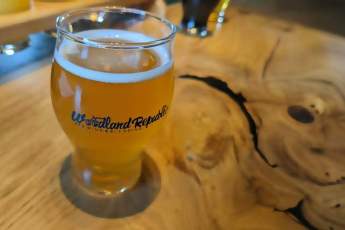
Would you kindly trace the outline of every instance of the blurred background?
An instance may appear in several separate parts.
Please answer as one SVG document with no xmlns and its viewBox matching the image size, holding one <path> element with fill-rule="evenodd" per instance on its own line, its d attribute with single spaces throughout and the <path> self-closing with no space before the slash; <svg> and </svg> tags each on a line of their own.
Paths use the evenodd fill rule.
<svg viewBox="0 0 345 230">
<path fill-rule="evenodd" d="M 165 5 L 179 3 L 175 0 L 115 0 L 111 1 L 89 0 L 0 0 L 0 84 L 16 78 L 23 73 L 44 63 L 50 62 L 55 43 L 55 34 L 54 29 L 56 16 L 68 10 L 82 7 L 106 5 L 118 5 L 139 8 L 152 11 L 164 17 L 165 11 Z M 345 1 L 339 0 L 231 0 L 229 8 L 239 8 L 243 13 L 250 12 L 255 12 L 261 14 L 266 14 L 272 17 L 277 17 L 293 21 L 340 35 L 345 35 L 345 27 L 341 25 L 345 18 Z M 225 20 L 231 20 L 231 13 L 225 16 Z"/>
</svg>

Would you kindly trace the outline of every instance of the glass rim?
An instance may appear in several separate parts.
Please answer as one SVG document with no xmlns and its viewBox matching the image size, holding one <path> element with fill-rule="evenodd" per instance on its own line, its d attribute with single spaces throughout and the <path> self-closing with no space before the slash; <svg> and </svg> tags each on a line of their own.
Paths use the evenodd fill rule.
<svg viewBox="0 0 345 230">
<path fill-rule="evenodd" d="M 57 17 L 56 22 L 56 28 L 58 33 L 62 33 L 64 36 L 73 41 L 83 45 L 97 48 L 114 49 L 129 49 L 150 48 L 164 44 L 172 40 L 175 36 L 177 30 L 175 25 L 168 20 L 164 18 L 158 16 L 150 12 L 142 10 L 130 8 L 113 6 L 105 6 L 101 7 L 93 7 L 74 10 L 69 11 Z M 63 26 L 63 22 L 70 17 L 77 14 L 97 12 L 99 11 L 106 12 L 131 13 L 144 16 L 148 16 L 162 23 L 170 29 L 170 31 L 168 35 L 161 37 L 163 38 L 153 39 L 152 41 L 140 42 L 127 42 L 98 41 L 86 38 L 82 36 L 74 34 L 74 33 L 66 30 Z"/>
</svg>

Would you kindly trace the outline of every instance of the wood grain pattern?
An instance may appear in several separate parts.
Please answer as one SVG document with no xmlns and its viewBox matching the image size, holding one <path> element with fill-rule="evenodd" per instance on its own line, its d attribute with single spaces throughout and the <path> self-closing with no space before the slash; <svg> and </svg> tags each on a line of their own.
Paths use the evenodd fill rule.
<svg viewBox="0 0 345 230">
<path fill-rule="evenodd" d="M 149 7 L 154 1 L 146 0 L 128 0 L 124 1 L 118 0 L 78 0 L 54 2 L 52 1 L 37 0 L 33 1 L 30 10 L 15 13 L 5 14 L 0 14 L 0 44 L 11 42 L 24 38 L 29 34 L 34 32 L 38 32 L 54 28 L 55 26 L 56 17 L 66 11 L 79 8 L 86 7 L 105 5 L 126 6 L 138 6 L 148 4 Z"/>
<path fill-rule="evenodd" d="M 343 144 L 339 139 L 344 133 L 342 127 L 344 103 L 343 95 L 345 85 L 342 77 L 345 70 L 342 60 L 345 54 L 345 42 L 343 38 L 298 25 L 234 9 L 229 11 L 230 20 L 213 32 L 213 36 L 202 39 L 178 34 L 175 43 L 176 88 L 172 111 L 166 125 L 146 148 L 146 152 L 155 164 L 159 173 L 159 190 L 153 201 L 145 210 L 123 218 L 99 218 L 82 211 L 67 200 L 61 189 L 59 177 L 63 161 L 73 150 L 54 117 L 49 94 L 50 63 L 21 77 L 0 85 L 0 211 L 0 229 L 110 229 L 139 230 L 143 229 L 158 230 L 195 229 L 208 230 L 247 229 L 305 229 L 298 221 L 285 212 L 277 211 L 295 207 L 302 200 L 304 214 L 308 221 L 321 229 L 342 229 L 344 217 L 343 212 L 326 209 L 337 205 L 343 198 L 343 184 L 337 182 L 344 166 L 341 155 Z M 167 17 L 177 23 L 181 14 L 180 5 L 168 7 Z M 266 157 L 268 162 L 278 167 L 272 167 L 264 161 L 262 155 Z M 313 118 L 311 123 L 303 123 L 298 120 L 310 121 L 310 113 Z M 247 120 L 249 115 L 253 120 L 255 127 Z M 328 178 L 324 172 L 324 168 L 330 169 Z"/>
<path fill-rule="evenodd" d="M 253 152 L 246 154 L 239 154 L 239 167 L 249 181 L 259 203 L 281 210 L 288 210 L 302 213 L 302 219 L 309 228 L 315 227 L 319 229 L 345 229 L 345 214 L 343 202 L 345 188 L 344 183 L 344 163 L 343 154 L 345 147 L 342 138 L 345 133 L 343 128 L 344 108 L 344 67 L 341 63 L 345 53 L 345 41 L 342 37 L 308 28 L 294 23 L 263 17 L 249 11 L 234 10 L 230 12 L 231 18 L 220 31 L 215 31 L 213 36 L 192 45 L 190 38 L 178 38 L 177 42 L 180 46 L 177 53 L 180 70 L 184 73 L 202 76 L 215 76 L 225 82 L 231 89 L 244 97 L 244 104 L 255 122 L 255 130 L 253 144 L 257 144 Z M 188 53 L 199 53 L 191 59 Z"/>
</svg>

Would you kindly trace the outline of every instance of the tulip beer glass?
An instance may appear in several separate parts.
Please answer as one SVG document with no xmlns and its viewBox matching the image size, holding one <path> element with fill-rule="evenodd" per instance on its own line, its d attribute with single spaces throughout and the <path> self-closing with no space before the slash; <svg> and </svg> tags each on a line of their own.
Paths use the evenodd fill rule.
<svg viewBox="0 0 345 230">
<path fill-rule="evenodd" d="M 141 174 L 142 156 L 143 147 L 165 120 L 169 109 L 174 87 L 173 64 L 171 49 L 176 30 L 174 25 L 166 20 L 140 10 L 121 8 L 92 8 L 70 12 L 58 17 L 57 24 L 57 39 L 51 75 L 51 94 L 52 102 L 58 121 L 75 149 L 72 159 L 72 172 L 77 182 L 90 191 L 111 195 L 123 192 L 134 186 Z"/>
</svg>

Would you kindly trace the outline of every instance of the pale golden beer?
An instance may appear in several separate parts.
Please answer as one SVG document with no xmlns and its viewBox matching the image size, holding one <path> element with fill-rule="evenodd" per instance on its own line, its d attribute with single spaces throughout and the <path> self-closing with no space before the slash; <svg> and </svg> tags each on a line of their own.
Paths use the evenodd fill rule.
<svg viewBox="0 0 345 230">
<path fill-rule="evenodd" d="M 166 120 L 172 98 L 174 85 L 174 78 L 172 72 L 172 63 L 169 47 L 155 46 L 148 48 L 130 49 L 120 47 L 116 49 L 92 46 L 87 46 L 67 40 L 62 40 L 55 52 L 52 70 L 51 87 L 51 94 L 53 106 L 58 120 L 66 134 L 76 149 L 72 159 L 72 167 L 77 180 L 89 189 L 106 194 L 112 194 L 124 191 L 134 186 L 140 176 L 141 170 L 141 157 L 144 145 L 150 140 L 161 125 Z M 100 29 L 80 32 L 76 35 L 114 44 L 124 44 L 129 45 L 152 39 L 140 33 L 123 30 L 107 29 Z M 110 40 L 110 35 L 117 35 Z"/>
</svg>

